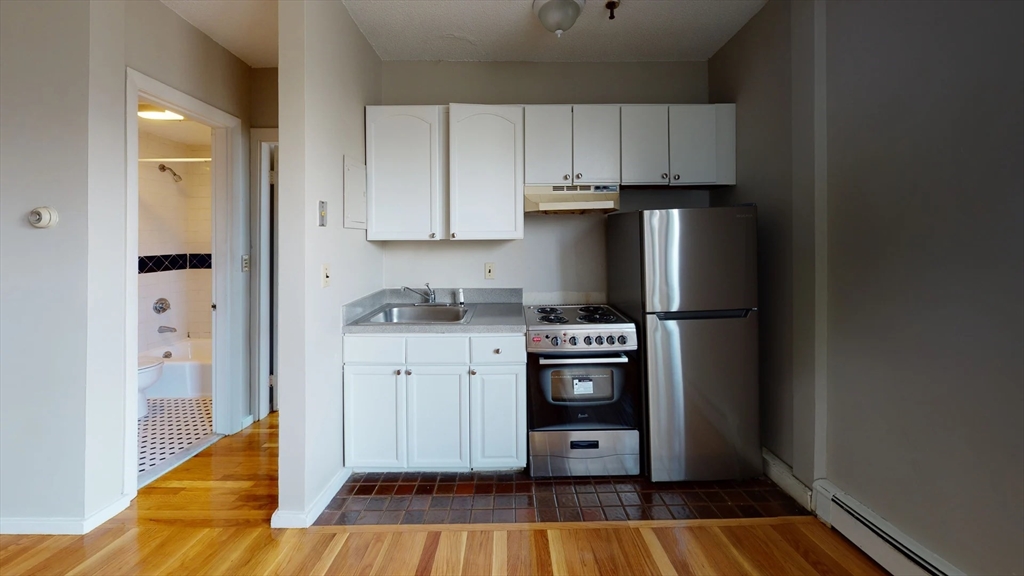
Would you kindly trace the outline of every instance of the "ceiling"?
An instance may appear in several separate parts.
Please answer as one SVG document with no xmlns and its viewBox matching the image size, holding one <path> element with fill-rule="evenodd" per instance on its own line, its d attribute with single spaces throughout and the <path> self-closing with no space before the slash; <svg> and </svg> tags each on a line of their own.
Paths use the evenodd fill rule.
<svg viewBox="0 0 1024 576">
<path fill-rule="evenodd" d="M 607 62 L 707 60 L 765 5 L 766 0 L 623 0 L 614 20 L 610 21 L 603 0 L 588 0 L 576 24 L 559 39 L 542 27 L 532 9 L 533 0 L 343 0 L 356 23 L 382 60 Z M 167 6 L 252 67 L 277 67 L 277 0 L 161 0 Z"/>
<path fill-rule="evenodd" d="M 610 62 L 707 60 L 737 32 L 764 4 L 766 0 L 623 0 L 613 20 L 609 20 L 604 0 L 589 0 L 574 26 L 559 38 L 545 30 L 534 13 L 532 0 L 345 0 L 345 4 L 360 29 L 383 60 Z"/>
<path fill-rule="evenodd" d="M 194 146 L 210 146 L 212 141 L 212 131 L 208 126 L 189 120 L 177 121 L 151 120 L 139 117 L 138 122 L 139 131 L 154 135 L 183 144 Z"/>
<path fill-rule="evenodd" d="M 255 68 L 278 67 L 278 21 L 277 0 L 162 0 L 162 2 L 190 23 L 250 66 Z"/>
</svg>

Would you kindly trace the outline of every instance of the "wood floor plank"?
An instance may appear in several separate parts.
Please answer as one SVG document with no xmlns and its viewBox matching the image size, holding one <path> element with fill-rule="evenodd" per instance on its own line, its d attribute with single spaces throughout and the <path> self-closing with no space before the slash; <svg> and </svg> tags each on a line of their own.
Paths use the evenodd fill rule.
<svg viewBox="0 0 1024 576">
<path fill-rule="evenodd" d="M 493 538 L 492 567 L 491 572 L 492 576 L 507 576 L 508 572 L 507 555 L 507 532 L 503 531 L 493 531 Z"/>
<path fill-rule="evenodd" d="M 782 573 L 800 575 L 808 575 L 816 573 L 812 567 L 805 562 L 782 540 L 771 541 L 759 533 L 757 527 L 749 526 L 742 526 L 730 527 L 716 527 L 729 541 L 734 550 L 743 550 L 742 554 L 755 568 L 758 573 L 765 574 L 778 574 Z"/>
<path fill-rule="evenodd" d="M 885 574 L 885 571 L 853 545 L 820 522 L 800 525 L 800 530 L 840 563 L 856 574 Z"/>
<path fill-rule="evenodd" d="M 656 528 L 652 530 L 659 540 L 666 555 L 678 574 L 685 576 L 696 575 L 704 576 L 713 573 L 712 564 L 701 549 L 701 545 L 692 529 L 687 527 L 679 527 L 677 528 Z"/>
<path fill-rule="evenodd" d="M 310 572 L 311 576 L 322 576 L 327 573 L 336 556 L 340 551 L 349 534 L 346 533 L 333 534 L 331 542 L 317 563 Z M 233 572 L 224 572 L 228 574 Z"/>
<path fill-rule="evenodd" d="M 386 550 L 382 552 L 381 561 L 375 567 L 372 574 L 386 576 L 412 574 L 416 569 L 426 541 L 426 532 L 407 532 L 406 533 L 394 534 Z"/>
<path fill-rule="evenodd" d="M 667 576 L 678 576 L 678 574 L 668 557 L 658 538 L 650 528 L 640 528 L 638 529 L 644 540 L 645 544 L 649 550 L 660 574 Z"/>
<path fill-rule="evenodd" d="M 465 531 L 447 532 L 441 534 L 431 574 L 435 576 L 441 576 L 461 574 L 465 551 L 467 536 Z"/>
<path fill-rule="evenodd" d="M 481 576 L 491 574 L 493 549 L 493 532 L 485 532 L 475 531 L 468 532 L 462 565 L 461 574 L 465 576 Z"/>
<path fill-rule="evenodd" d="M 415 576 L 426 576 L 430 574 L 432 569 L 440 539 L 440 532 L 435 531 L 427 532 L 423 550 L 415 571 Z"/>
</svg>

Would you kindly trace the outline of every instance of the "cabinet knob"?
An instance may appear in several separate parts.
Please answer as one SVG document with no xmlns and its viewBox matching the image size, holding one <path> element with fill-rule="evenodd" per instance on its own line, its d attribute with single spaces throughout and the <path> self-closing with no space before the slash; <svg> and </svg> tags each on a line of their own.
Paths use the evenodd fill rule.
<svg viewBox="0 0 1024 576">
<path fill-rule="evenodd" d="M 472 370 L 471 370 L 470 374 L 473 375 L 477 375 L 477 371 L 474 369 Z"/>
<path fill-rule="evenodd" d="M 576 175 L 576 179 L 582 179 L 582 173 L 577 173 Z"/>
<path fill-rule="evenodd" d="M 453 239 L 457 237 L 456 233 L 452 233 L 451 236 Z"/>
<path fill-rule="evenodd" d="M 407 369 L 405 372 L 406 375 L 412 375 L 412 371 Z"/>
<path fill-rule="evenodd" d="M 495 355 L 496 354 L 501 354 L 502 352 L 503 351 L 499 348 L 498 348 L 494 350 Z"/>
<path fill-rule="evenodd" d="M 430 233 L 429 237 L 432 238 L 430 239 L 436 238 L 436 233 Z"/>
<path fill-rule="evenodd" d="M 571 176 L 570 174 L 566 174 L 563 176 L 563 180 L 568 181 L 570 180 Z"/>
<path fill-rule="evenodd" d="M 679 181 L 678 180 L 680 179 L 680 175 L 676 174 L 673 176 L 673 180 Z"/>
<path fill-rule="evenodd" d="M 667 173 L 663 173 L 661 176 L 662 179 L 668 179 L 668 175 L 669 176 Z"/>
<path fill-rule="evenodd" d="M 395 375 L 401 375 L 402 371 L 400 370 L 396 370 L 395 373 Z"/>
</svg>

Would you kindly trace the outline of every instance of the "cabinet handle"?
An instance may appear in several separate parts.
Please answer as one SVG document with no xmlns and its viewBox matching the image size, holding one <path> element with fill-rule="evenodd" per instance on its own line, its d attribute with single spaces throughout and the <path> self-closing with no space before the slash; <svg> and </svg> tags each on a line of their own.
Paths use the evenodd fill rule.
<svg viewBox="0 0 1024 576">
<path fill-rule="evenodd" d="M 566 174 L 563 176 L 563 180 L 567 181 L 570 180 L 571 176 L 570 174 Z"/>
<path fill-rule="evenodd" d="M 680 179 L 680 175 L 677 174 L 673 176 L 673 180 L 679 181 L 678 180 Z"/>
<path fill-rule="evenodd" d="M 668 179 L 668 175 L 669 176 L 667 173 L 663 173 L 661 176 L 662 179 Z"/>
<path fill-rule="evenodd" d="M 582 179 L 582 173 L 577 173 L 576 175 L 576 179 Z"/>
<path fill-rule="evenodd" d="M 429 237 L 432 238 L 430 239 L 436 238 L 436 233 L 430 233 Z"/>
<path fill-rule="evenodd" d="M 412 371 L 407 369 L 405 372 L 406 375 L 412 375 Z"/>
<path fill-rule="evenodd" d="M 401 370 L 396 370 L 395 373 L 395 375 L 401 375 Z"/>
<path fill-rule="evenodd" d="M 501 354 L 502 352 L 503 351 L 499 348 L 498 348 L 494 350 L 495 355 L 496 354 Z"/>
<path fill-rule="evenodd" d="M 457 237 L 456 233 L 452 233 L 451 236 L 453 239 Z"/>
<path fill-rule="evenodd" d="M 474 369 L 472 370 L 471 370 L 470 374 L 473 375 L 477 375 L 477 371 Z"/>
</svg>

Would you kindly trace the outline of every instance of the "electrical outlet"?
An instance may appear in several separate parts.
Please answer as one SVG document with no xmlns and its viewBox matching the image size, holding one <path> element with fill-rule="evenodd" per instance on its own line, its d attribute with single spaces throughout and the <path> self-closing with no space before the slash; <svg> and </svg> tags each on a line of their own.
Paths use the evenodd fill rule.
<svg viewBox="0 0 1024 576">
<path fill-rule="evenodd" d="M 492 280 L 495 278 L 494 273 L 495 263 L 491 262 L 487 262 L 485 265 L 485 276 L 484 274 L 485 279 Z"/>
<path fill-rule="evenodd" d="M 250 262 L 250 255 L 246 254 L 242 256 L 241 269 L 243 273 L 250 272 L 251 265 Z"/>
<path fill-rule="evenodd" d="M 321 271 L 321 284 L 322 288 L 327 288 L 330 284 L 330 277 L 329 268 L 328 264 L 322 264 Z"/>
</svg>

